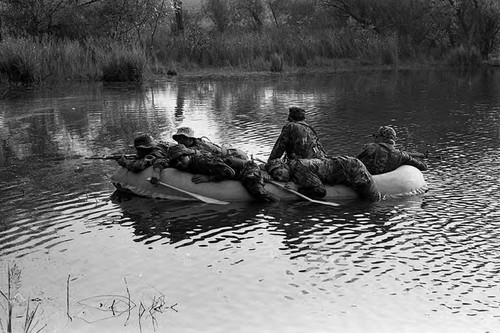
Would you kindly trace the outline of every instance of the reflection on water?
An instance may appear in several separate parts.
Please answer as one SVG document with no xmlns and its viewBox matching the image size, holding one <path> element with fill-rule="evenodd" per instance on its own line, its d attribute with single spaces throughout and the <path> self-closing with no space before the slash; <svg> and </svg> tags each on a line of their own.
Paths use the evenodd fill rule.
<svg viewBox="0 0 500 333">
<path fill-rule="evenodd" d="M 39 316 L 55 330 L 67 329 L 77 332 L 100 330 L 122 332 L 124 317 L 89 322 L 58 317 L 66 311 L 66 279 L 71 275 L 70 315 L 87 319 L 92 315 L 77 302 L 112 295 L 123 301 L 127 296 L 124 279 L 134 302 L 153 304 L 161 295 L 178 310 L 155 318 L 157 326 L 139 327 L 138 312 L 127 324 L 131 332 L 166 327 L 174 331 L 327 331 L 334 326 L 346 332 L 360 332 L 377 326 L 378 331 L 493 331 L 499 324 L 500 218 L 499 143 L 500 76 L 496 71 L 461 75 L 452 72 L 388 73 L 276 76 L 215 79 L 181 79 L 142 86 L 107 86 L 86 84 L 33 92 L 16 100 L 0 101 L 0 256 L 0 290 L 4 290 L 7 266 L 15 262 L 23 269 L 22 297 L 37 295 L 44 312 Z M 84 160 L 84 156 L 127 150 L 136 132 L 147 132 L 167 140 L 179 125 L 193 126 L 198 134 L 219 143 L 231 143 L 259 157 L 266 157 L 279 133 L 290 104 L 307 108 L 309 121 L 319 133 L 327 150 L 334 154 L 355 154 L 380 124 L 392 124 L 397 130 L 400 144 L 408 149 L 425 150 L 443 159 L 429 159 L 430 168 L 425 174 L 430 190 L 418 196 L 384 201 L 373 204 L 346 200 L 339 209 L 303 202 L 269 204 L 243 203 L 220 206 L 194 202 L 170 202 L 118 195 L 107 178 L 117 166 L 114 161 Z M 22 314 L 23 302 L 18 302 L 15 310 Z"/>
</svg>

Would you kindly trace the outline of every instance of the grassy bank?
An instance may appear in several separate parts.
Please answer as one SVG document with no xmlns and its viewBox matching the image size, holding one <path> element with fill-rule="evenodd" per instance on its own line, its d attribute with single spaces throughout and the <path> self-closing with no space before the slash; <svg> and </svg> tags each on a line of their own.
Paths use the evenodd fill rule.
<svg viewBox="0 0 500 333">
<path fill-rule="evenodd" d="M 64 40 L 60 41 L 46 37 L 38 39 L 7 39 L 0 43 L 0 75 L 3 80 L 12 83 L 35 84 L 50 81 L 79 80 L 137 81 L 142 80 L 147 66 L 147 58 L 143 50 L 134 46 L 127 46 L 108 40 L 87 40 L 83 42 Z"/>
<path fill-rule="evenodd" d="M 271 32 L 248 32 L 241 34 L 214 34 L 198 30 L 186 30 L 184 34 L 159 37 L 149 45 L 124 44 L 108 39 L 87 39 L 83 41 L 59 40 L 48 37 L 33 39 L 6 39 L 0 43 L 0 78 L 3 84 L 10 83 L 35 84 L 51 82 L 87 80 L 96 81 L 143 81 L 159 75 L 164 75 L 214 72 L 221 69 L 226 72 L 284 72 L 313 71 L 317 69 L 344 70 L 367 67 L 374 68 L 380 67 L 387 68 L 414 67 L 443 63 L 463 65 L 472 61 L 480 61 L 479 53 L 460 49 L 435 51 L 403 48 L 395 36 L 381 37 L 363 30 L 352 28 L 344 28 L 339 30 Z"/>
</svg>

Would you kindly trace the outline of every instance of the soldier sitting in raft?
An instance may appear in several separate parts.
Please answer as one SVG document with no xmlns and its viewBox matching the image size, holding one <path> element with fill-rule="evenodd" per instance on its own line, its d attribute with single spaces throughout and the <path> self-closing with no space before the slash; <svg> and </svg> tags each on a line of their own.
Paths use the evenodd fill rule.
<svg viewBox="0 0 500 333">
<path fill-rule="evenodd" d="M 266 170 L 273 179 L 284 182 L 292 181 L 297 184 L 299 192 L 312 198 L 317 199 L 322 198 L 327 194 L 325 185 L 345 185 L 351 188 L 358 194 L 360 198 L 372 201 L 377 201 L 381 199 L 381 195 L 377 188 L 371 175 L 361 161 L 353 157 L 343 156 L 315 159 L 299 159 L 289 160 L 285 163 L 280 159 L 276 159 L 272 160 L 266 164 Z"/>
<path fill-rule="evenodd" d="M 403 165 L 411 165 L 422 171 L 427 170 L 427 164 L 423 161 L 417 159 L 413 157 L 408 153 L 395 148 L 396 132 L 391 126 L 381 126 L 374 135 L 374 142 L 365 145 L 360 153 L 356 156 L 366 167 L 371 174 L 375 175 L 392 171 Z"/>
<path fill-rule="evenodd" d="M 233 166 L 229 166 L 222 158 L 206 151 L 199 151 L 188 148 L 181 144 L 170 147 L 169 151 L 170 165 L 177 169 L 195 174 L 192 178 L 193 183 L 215 182 L 223 180 L 239 180 L 252 197 L 263 202 L 274 202 L 279 201 L 279 198 L 264 189 L 264 180 L 260 169 L 255 162 L 250 160 L 243 163 L 238 163 Z"/>
<path fill-rule="evenodd" d="M 126 168 L 130 171 L 136 173 L 140 172 L 153 165 L 153 171 L 150 183 L 157 184 L 160 177 L 161 171 L 165 168 L 170 166 L 169 161 L 169 151 L 172 144 L 161 141 L 157 142 L 148 134 L 139 134 L 134 140 L 134 147 L 136 150 L 137 155 L 135 159 L 129 160 L 123 156 L 117 159 L 117 163 L 121 166 Z"/>
<path fill-rule="evenodd" d="M 297 107 L 290 107 L 289 109 L 288 122 L 284 125 L 280 134 L 268 158 L 268 162 L 275 159 L 280 158 L 285 154 L 285 160 L 288 159 L 300 158 L 304 159 L 315 158 L 323 158 L 327 156 L 325 151 L 319 140 L 319 138 L 316 132 L 305 120 L 305 110 Z"/>
<path fill-rule="evenodd" d="M 184 145 L 188 148 L 195 149 L 199 151 L 207 151 L 212 153 L 215 155 L 220 157 L 225 160 L 226 163 L 240 163 L 248 160 L 248 155 L 239 149 L 230 147 L 220 147 L 220 146 L 208 141 L 205 137 L 199 138 L 195 137 L 194 130 L 189 127 L 179 127 L 177 132 L 171 137 L 180 144 Z"/>
</svg>

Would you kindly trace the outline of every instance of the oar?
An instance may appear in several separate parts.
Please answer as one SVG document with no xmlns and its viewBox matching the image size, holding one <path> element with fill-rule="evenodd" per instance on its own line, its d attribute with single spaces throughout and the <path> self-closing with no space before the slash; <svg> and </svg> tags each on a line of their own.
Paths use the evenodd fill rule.
<svg viewBox="0 0 500 333">
<path fill-rule="evenodd" d="M 331 206 L 336 206 L 334 207 L 341 206 L 337 203 L 332 202 L 317 200 L 313 199 L 296 191 L 281 184 L 275 181 L 271 180 L 269 182 L 284 189 L 285 190 L 298 196 L 310 202 L 316 203 L 319 204 Z"/>
<path fill-rule="evenodd" d="M 168 184 L 160 181 L 159 180 L 158 184 L 175 190 L 188 195 L 201 201 L 206 203 L 224 205 L 229 204 L 229 202 L 216 199 L 193 193 Z M 152 178 L 147 178 L 148 182 Z"/>
</svg>

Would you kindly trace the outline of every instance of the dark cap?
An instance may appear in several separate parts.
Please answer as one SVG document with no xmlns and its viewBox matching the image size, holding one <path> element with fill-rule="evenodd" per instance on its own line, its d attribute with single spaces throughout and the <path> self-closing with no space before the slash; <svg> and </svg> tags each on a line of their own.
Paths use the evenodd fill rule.
<svg viewBox="0 0 500 333">
<path fill-rule="evenodd" d="M 305 110 L 301 108 L 295 107 L 290 107 L 289 110 L 289 119 L 291 119 L 295 121 L 300 121 L 305 119 Z"/>
</svg>

